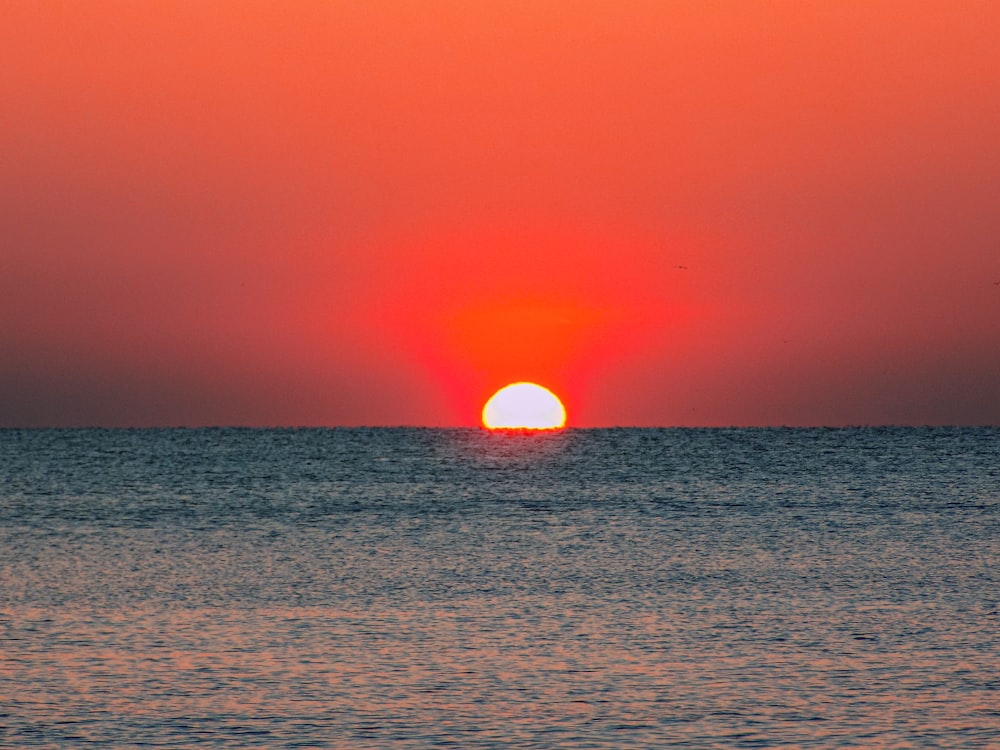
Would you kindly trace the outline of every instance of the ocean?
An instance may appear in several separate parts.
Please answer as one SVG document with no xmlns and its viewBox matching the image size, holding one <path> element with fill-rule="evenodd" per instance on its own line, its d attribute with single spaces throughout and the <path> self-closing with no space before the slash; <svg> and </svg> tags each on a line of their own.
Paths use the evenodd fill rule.
<svg viewBox="0 0 1000 750">
<path fill-rule="evenodd" d="M 0 747 L 523 748 L 1000 748 L 1000 428 L 698 429 L 578 429 L 532 434 L 504 434 L 475 429 L 328 429 L 0 430 Z"/>
</svg>

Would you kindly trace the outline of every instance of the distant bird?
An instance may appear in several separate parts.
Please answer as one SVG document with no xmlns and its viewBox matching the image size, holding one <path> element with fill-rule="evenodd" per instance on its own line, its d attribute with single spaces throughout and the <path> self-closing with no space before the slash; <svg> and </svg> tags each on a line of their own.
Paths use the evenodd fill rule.
<svg viewBox="0 0 1000 750">
<path fill-rule="evenodd" d="M 686 270 L 689 268 L 685 265 L 675 265 L 674 267 L 677 269 L 682 270 Z"/>
</svg>

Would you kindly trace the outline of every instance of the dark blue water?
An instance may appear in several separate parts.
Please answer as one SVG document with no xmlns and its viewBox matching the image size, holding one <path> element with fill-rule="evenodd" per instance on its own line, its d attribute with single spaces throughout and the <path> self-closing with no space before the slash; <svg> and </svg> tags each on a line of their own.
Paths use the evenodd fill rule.
<svg viewBox="0 0 1000 750">
<path fill-rule="evenodd" d="M 0 747 L 151 746 L 397 748 L 907 747 L 1000 748 L 1000 429 L 821 429 L 817 430 L 578 430 L 530 435 L 428 429 L 0 431 Z"/>
</svg>

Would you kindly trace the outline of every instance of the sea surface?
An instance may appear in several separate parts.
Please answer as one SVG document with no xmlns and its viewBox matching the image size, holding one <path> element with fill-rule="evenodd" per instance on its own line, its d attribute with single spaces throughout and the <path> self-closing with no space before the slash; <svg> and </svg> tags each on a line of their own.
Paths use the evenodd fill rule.
<svg viewBox="0 0 1000 750">
<path fill-rule="evenodd" d="M 1000 429 L 576 429 L 540 434 L 402 428 L 310 430 L 0 430 L 0 747 L 535 748 L 1000 748 Z"/>
</svg>

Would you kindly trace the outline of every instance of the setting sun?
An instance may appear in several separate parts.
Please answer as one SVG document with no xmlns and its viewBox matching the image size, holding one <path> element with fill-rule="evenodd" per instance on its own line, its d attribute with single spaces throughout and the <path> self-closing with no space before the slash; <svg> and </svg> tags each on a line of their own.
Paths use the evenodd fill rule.
<svg viewBox="0 0 1000 750">
<path fill-rule="evenodd" d="M 565 425 L 566 411 L 559 398 L 548 389 L 536 384 L 527 382 L 518 382 L 506 386 L 497 391 L 486 403 L 483 409 L 482 418 L 484 426 L 490 429 L 558 429 Z"/>
</svg>

